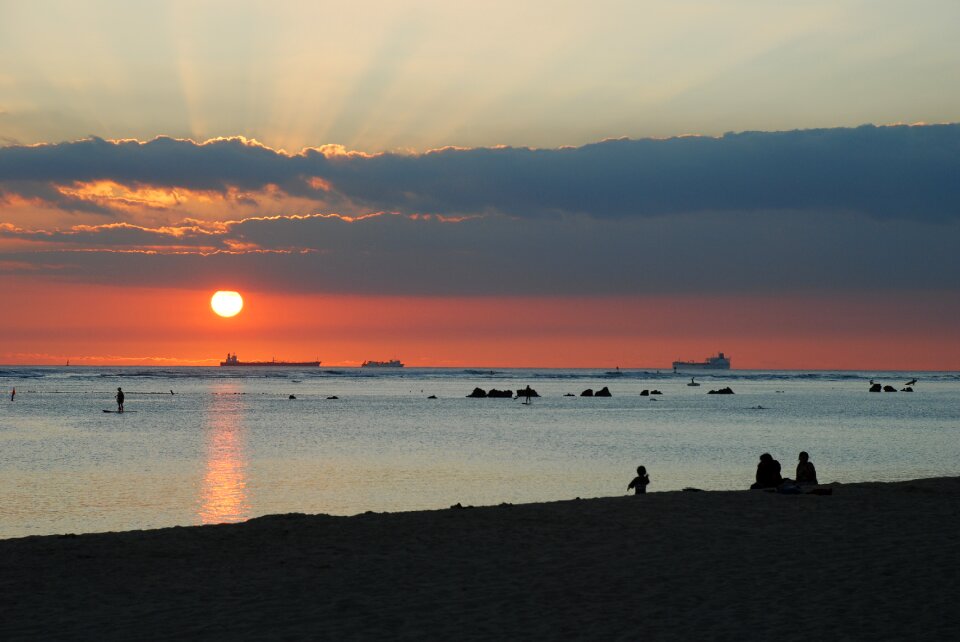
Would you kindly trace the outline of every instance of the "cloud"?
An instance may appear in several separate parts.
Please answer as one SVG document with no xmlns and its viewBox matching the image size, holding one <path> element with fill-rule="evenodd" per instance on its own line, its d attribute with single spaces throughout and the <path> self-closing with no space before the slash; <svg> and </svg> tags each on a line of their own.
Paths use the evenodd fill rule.
<svg viewBox="0 0 960 642">
<path fill-rule="evenodd" d="M 147 142 L 92 139 L 68 143 L 0 147 L 0 195 L 46 200 L 57 207 L 119 212 L 130 209 L 130 200 L 84 199 L 85 187 L 108 181 L 137 195 L 145 189 L 180 190 L 223 195 L 272 192 L 275 199 L 296 198 L 351 215 L 382 211 L 453 216 L 498 214 L 519 218 L 579 215 L 598 219 L 658 217 L 701 212 L 854 212 L 874 217 L 938 221 L 955 220 L 960 214 L 960 124 L 951 124 L 728 134 L 720 138 L 700 137 L 606 141 L 580 147 L 549 149 L 512 148 L 446 148 L 418 154 L 359 154 L 327 146 L 290 155 L 238 137 L 199 142 L 162 137 Z"/>
<path fill-rule="evenodd" d="M 647 140 L 613 140 L 580 147 L 543 150 L 521 148 L 441 149 L 419 154 L 361 154 L 334 145 L 290 155 L 239 137 L 199 143 L 162 137 L 148 142 L 93 139 L 71 143 L 0 148 L 0 212 L 18 210 L 20 220 L 0 222 L 0 273 L 49 276 L 93 283 L 216 286 L 230 281 L 244 287 L 288 292 L 441 295 L 696 294 L 931 290 L 955 292 L 960 282 L 960 125 L 870 127 Z M 26 221 L 21 213 L 35 203 L 93 213 L 82 225 L 59 226 Z M 189 209 L 203 203 L 203 216 L 191 216 Z"/>
<path fill-rule="evenodd" d="M 279 292 L 420 295 L 575 295 L 711 294 L 925 290 L 955 291 L 960 280 L 960 263 L 955 254 L 960 241 L 960 222 L 915 222 L 902 219 L 879 220 L 857 213 L 758 212 L 688 214 L 668 217 L 594 219 L 569 216 L 554 220 L 493 215 L 451 222 L 437 218 L 381 213 L 357 219 L 335 215 L 261 217 L 215 223 L 189 222 L 176 226 L 151 228 L 114 224 L 45 232 L 0 225 L 0 273 L 44 274 L 72 280 L 122 285 L 219 287 L 221 283 Z"/>
</svg>

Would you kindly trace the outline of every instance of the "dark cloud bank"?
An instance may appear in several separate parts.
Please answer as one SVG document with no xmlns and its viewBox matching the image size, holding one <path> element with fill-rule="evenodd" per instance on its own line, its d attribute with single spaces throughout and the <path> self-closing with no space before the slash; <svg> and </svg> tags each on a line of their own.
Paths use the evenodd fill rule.
<svg viewBox="0 0 960 642">
<path fill-rule="evenodd" d="M 538 150 L 523 148 L 444 149 L 417 155 L 326 154 L 313 148 L 292 156 L 234 138 L 200 144 L 162 137 L 146 143 L 95 139 L 41 146 L 0 148 L 0 182 L 6 192 L 40 192 L 47 185 L 107 179 L 128 185 L 148 185 L 224 191 L 232 186 L 254 191 L 274 184 L 289 194 L 326 200 L 335 196 L 369 210 L 456 215 L 494 212 L 515 216 L 567 213 L 604 217 L 644 216 L 694 212 L 789 209 L 850 210 L 877 216 L 921 217 L 936 220 L 957 218 L 960 196 L 960 125 L 953 124 L 730 134 L 719 138 L 691 137 L 656 140 L 613 140 L 576 148 Z M 311 179 L 322 178 L 330 187 L 330 193 L 312 186 Z"/>
<path fill-rule="evenodd" d="M 842 291 L 912 289 L 957 290 L 960 278 L 960 124 L 732 134 L 717 139 L 619 140 L 566 149 L 445 149 L 418 155 L 325 154 L 315 149 L 291 156 L 238 140 L 197 143 L 162 138 L 146 143 L 89 140 L 48 146 L 0 148 L 0 186 L 22 195 L 50 194 L 53 185 L 107 179 L 128 185 L 166 186 L 225 192 L 231 188 L 256 191 L 272 184 L 289 194 L 342 205 L 349 213 L 392 212 L 353 222 L 318 216 L 245 220 L 215 232 L 184 227 L 175 238 L 165 231 L 107 227 L 71 232 L 1 231 L 0 236 L 54 243 L 55 251 L 7 253 L 8 264 L 43 264 L 41 269 L 88 280 L 212 284 L 228 279 L 265 288 L 301 291 L 425 294 L 585 294 L 779 292 L 794 289 Z M 135 249 L 145 247 L 203 248 L 208 255 L 76 252 L 70 248 Z M 455 223 L 409 218 L 413 214 L 477 217 Z M 225 253 L 242 246 L 290 254 Z"/>
</svg>

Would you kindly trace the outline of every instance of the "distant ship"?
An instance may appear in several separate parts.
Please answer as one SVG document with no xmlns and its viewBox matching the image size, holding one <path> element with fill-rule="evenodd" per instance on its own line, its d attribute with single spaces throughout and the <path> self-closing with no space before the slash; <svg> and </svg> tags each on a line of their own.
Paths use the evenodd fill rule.
<svg viewBox="0 0 960 642">
<path fill-rule="evenodd" d="M 360 366 L 366 368 L 401 368 L 405 365 L 398 360 L 391 360 L 389 361 L 366 361 Z"/>
<path fill-rule="evenodd" d="M 237 355 L 228 353 L 225 361 L 220 362 L 220 366 L 236 366 L 259 367 L 318 367 L 321 361 L 297 362 L 275 361 L 277 360 L 266 361 L 244 362 L 239 361 Z"/>
<path fill-rule="evenodd" d="M 720 370 L 730 370 L 730 358 L 725 356 L 722 351 L 716 357 L 708 357 L 704 362 L 682 361 L 674 361 L 672 365 L 674 372 L 685 371 Z"/>
</svg>

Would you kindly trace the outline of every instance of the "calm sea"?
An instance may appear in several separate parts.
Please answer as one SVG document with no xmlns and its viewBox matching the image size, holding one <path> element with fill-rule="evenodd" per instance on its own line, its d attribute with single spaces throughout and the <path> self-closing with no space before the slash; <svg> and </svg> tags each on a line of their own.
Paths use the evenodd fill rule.
<svg viewBox="0 0 960 642">
<path fill-rule="evenodd" d="M 635 369 L 612 375 L 601 370 L 329 369 L 0 367 L 0 538 L 71 532 L 90 532 L 238 521 L 259 515 L 290 512 L 341 514 L 549 500 L 624 494 L 638 464 L 648 467 L 652 492 L 684 488 L 738 489 L 750 486 L 759 454 L 770 451 L 791 476 L 800 450 L 808 450 L 822 481 L 893 480 L 958 474 L 960 453 L 960 373 L 794 372 L 737 371 L 698 378 L 701 387 L 688 387 L 689 376 Z M 474 387 L 516 390 L 529 384 L 542 395 L 527 406 L 518 400 L 464 398 Z M 868 379 L 899 387 L 916 376 L 915 393 L 868 393 Z M 117 386 L 125 389 L 127 414 L 108 414 Z M 610 388 L 611 398 L 583 398 L 580 391 Z M 731 386 L 735 395 L 707 395 L 708 389 Z M 640 396 L 643 389 L 660 390 L 663 395 Z"/>
</svg>

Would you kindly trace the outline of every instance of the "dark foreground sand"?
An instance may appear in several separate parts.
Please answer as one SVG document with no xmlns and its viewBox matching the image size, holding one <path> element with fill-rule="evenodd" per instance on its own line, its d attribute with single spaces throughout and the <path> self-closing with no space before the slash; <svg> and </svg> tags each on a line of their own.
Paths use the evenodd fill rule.
<svg viewBox="0 0 960 642">
<path fill-rule="evenodd" d="M 781 495 L 763 492 L 676 492 L 580 501 L 349 517 L 289 515 L 260 518 L 244 524 L 74 536 L 35 537 L 0 541 L 0 639 L 452 639 L 654 639 L 801 640 L 956 639 L 960 634 L 960 477 L 907 482 L 835 485 L 833 496 Z"/>
</svg>

